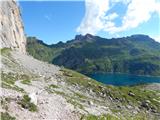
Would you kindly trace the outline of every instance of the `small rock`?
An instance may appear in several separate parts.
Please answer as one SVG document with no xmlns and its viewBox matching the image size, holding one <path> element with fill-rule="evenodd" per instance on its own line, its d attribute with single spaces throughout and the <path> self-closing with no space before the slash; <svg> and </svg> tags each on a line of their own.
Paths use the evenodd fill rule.
<svg viewBox="0 0 160 120">
<path fill-rule="evenodd" d="M 112 97 L 109 96 L 109 99 L 112 101 L 113 100 Z"/>
<path fill-rule="evenodd" d="M 103 97 L 106 97 L 108 95 L 104 94 L 103 93 Z"/>
<path fill-rule="evenodd" d="M 20 100 L 21 98 L 21 96 L 19 94 L 17 97 L 17 100 Z"/>
<path fill-rule="evenodd" d="M 93 102 L 92 101 L 88 101 L 89 106 L 90 105 L 93 105 Z"/>
<path fill-rule="evenodd" d="M 130 109 L 133 107 L 129 105 L 128 106 L 127 104 L 127 108 Z"/>
<path fill-rule="evenodd" d="M 141 107 L 143 107 L 147 109 L 148 111 L 150 108 L 148 101 L 144 101 L 141 103 Z"/>
<path fill-rule="evenodd" d="M 42 101 L 38 104 L 45 104 L 45 101 Z"/>
<path fill-rule="evenodd" d="M 119 102 L 120 100 L 121 99 L 117 97 L 113 100 L 115 100 L 115 102 Z"/>
<path fill-rule="evenodd" d="M 98 89 L 103 89 L 103 87 L 101 86 L 97 86 L 100 88 Z"/>
<path fill-rule="evenodd" d="M 117 108 L 121 108 L 121 106 L 117 105 Z"/>
<path fill-rule="evenodd" d="M 133 114 L 138 114 L 138 112 L 137 111 L 133 111 Z"/>
<path fill-rule="evenodd" d="M 150 101 L 148 100 L 145 101 L 146 103 L 150 103 Z"/>
<path fill-rule="evenodd" d="M 92 89 L 89 89 L 89 93 L 92 93 L 93 92 Z"/>
<path fill-rule="evenodd" d="M 156 113 L 158 112 L 154 109 L 151 109 L 151 112 Z"/>
<path fill-rule="evenodd" d="M 48 104 L 50 102 L 47 101 L 44 103 Z"/>
<path fill-rule="evenodd" d="M 35 104 L 36 106 L 37 104 L 37 97 L 36 93 L 33 93 L 29 94 L 30 99 L 31 97 L 31 102 Z"/>
<path fill-rule="evenodd" d="M 134 97 L 136 95 L 130 91 L 128 94 L 130 96 Z"/>
<path fill-rule="evenodd" d="M 103 93 L 101 91 L 100 96 L 103 96 Z"/>
</svg>

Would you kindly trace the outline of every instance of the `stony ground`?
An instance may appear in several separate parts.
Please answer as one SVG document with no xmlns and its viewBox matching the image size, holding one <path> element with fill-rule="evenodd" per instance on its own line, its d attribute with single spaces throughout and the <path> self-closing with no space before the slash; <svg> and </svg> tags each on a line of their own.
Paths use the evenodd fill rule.
<svg viewBox="0 0 160 120">
<path fill-rule="evenodd" d="M 0 98 L 1 96 L 1 104 L 0 112 L 7 112 L 18 120 L 73 120 L 77 120 L 81 119 L 85 116 L 91 115 L 91 118 L 94 118 L 95 116 L 108 115 L 112 115 L 114 120 L 119 118 L 124 119 L 128 118 L 132 116 L 133 117 L 139 115 L 134 119 L 140 119 L 144 117 L 146 109 L 148 109 L 146 113 L 149 115 L 149 119 L 160 119 L 160 113 L 154 110 L 154 114 L 149 111 L 153 110 L 148 106 L 144 106 L 141 108 L 134 104 L 130 101 L 123 103 L 123 97 L 117 95 L 120 93 L 116 87 L 117 91 L 113 92 L 114 87 L 109 87 L 107 88 L 100 84 L 96 82 L 91 82 L 90 78 L 83 76 L 60 67 L 39 61 L 28 55 L 20 54 L 22 53 L 11 51 L 1 55 L 2 61 L 1 67 L 2 73 L 2 84 Z M 30 96 L 31 100 L 37 107 L 37 111 L 34 112 L 29 110 L 18 104 L 22 99 L 24 95 Z M 145 89 L 149 89 L 155 91 L 159 91 L 159 84 L 154 84 L 143 87 Z M 129 90 L 130 95 L 126 97 L 136 97 L 135 93 L 131 93 Z M 158 104 L 160 97 L 160 93 L 158 99 L 154 98 Z M 112 119 L 111 116 L 107 116 L 106 118 Z M 144 105 L 148 105 L 148 103 L 144 102 Z M 90 118 L 83 118 L 85 119 L 91 119 Z"/>
<path fill-rule="evenodd" d="M 67 101 L 66 96 L 64 95 L 58 94 L 65 92 L 66 95 L 70 96 L 74 95 L 75 91 L 67 86 L 66 85 L 63 79 L 65 79 L 62 75 L 60 68 L 54 65 L 50 65 L 50 64 L 39 61 L 30 56 L 22 54 L 18 52 L 12 52 L 12 54 L 8 56 L 2 56 L 2 63 L 1 68 L 4 73 L 9 73 L 20 74 L 25 74 L 31 77 L 31 82 L 28 84 L 24 84 L 23 85 L 22 80 L 17 79 L 14 84 L 16 86 L 23 89 L 25 91 L 23 92 L 19 92 L 15 90 L 3 88 L 1 88 L 2 90 L 1 98 L 8 98 L 12 99 L 11 101 L 7 103 L 8 108 L 7 111 L 13 116 L 20 120 L 30 120 L 28 119 L 35 120 L 39 120 L 43 119 L 50 120 L 76 120 L 80 119 L 81 114 L 91 113 L 97 115 L 95 114 L 107 113 L 107 109 L 109 109 L 104 107 L 94 105 L 92 106 L 89 105 L 93 103 L 84 103 L 86 106 L 85 110 L 80 109 L 75 107 L 74 105 Z M 30 95 L 34 94 L 34 96 L 37 102 L 36 104 L 38 107 L 38 112 L 31 112 L 17 104 L 18 100 L 18 98 L 23 96 L 25 94 Z M 57 93 L 52 91 L 50 92 L 47 90 L 50 85 L 61 86 L 57 88 Z M 4 111 L 3 107 L 0 111 Z"/>
<path fill-rule="evenodd" d="M 26 93 L 24 94 L 28 94 L 28 95 L 37 93 L 39 93 L 33 97 L 36 97 L 37 99 L 38 112 L 31 112 L 26 109 L 20 108 L 22 107 L 18 105 L 16 100 L 11 100 L 9 104 L 8 105 L 8 112 L 10 113 L 18 119 L 21 120 L 35 120 L 48 119 L 46 120 L 55 119 L 59 119 L 74 120 L 79 119 L 79 117 L 74 110 L 74 106 L 73 105 L 66 102 L 66 99 L 59 95 L 55 94 L 49 94 L 45 89 L 45 87 L 49 87 L 47 86 L 52 83 L 50 80 L 50 83 L 46 82 L 46 79 L 50 77 L 54 84 L 57 81 L 56 74 L 59 74 L 59 68 L 53 65 L 48 65 L 50 64 L 39 62 L 41 61 L 36 60 L 29 56 L 25 55 L 15 52 L 12 53 L 12 57 L 14 60 L 14 62 L 19 64 L 19 67 L 23 67 L 27 72 L 27 74 L 30 73 L 37 75 L 35 79 L 32 79 L 32 81 L 29 85 L 25 84 L 22 84 L 20 80 L 17 80 L 14 84 L 20 88 L 23 88 Z M 9 89 L 2 88 L 2 92 L 1 96 L 3 99 L 3 97 L 15 99 L 19 96 L 23 96 L 23 93 L 19 92 Z M 4 65 L 2 65 L 2 70 L 5 71 L 9 71 L 5 68 L 8 68 Z M 15 72 L 17 68 L 14 68 L 16 69 L 12 71 Z M 24 71 L 20 71 L 24 73 L 26 72 Z"/>
</svg>

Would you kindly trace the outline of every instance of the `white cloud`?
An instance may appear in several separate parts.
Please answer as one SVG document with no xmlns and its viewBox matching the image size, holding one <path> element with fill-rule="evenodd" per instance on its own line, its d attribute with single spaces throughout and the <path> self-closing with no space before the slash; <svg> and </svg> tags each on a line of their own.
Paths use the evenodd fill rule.
<svg viewBox="0 0 160 120">
<path fill-rule="evenodd" d="M 132 1 L 133 0 L 111 0 L 109 1 L 113 4 L 120 2 L 122 2 L 122 3 L 127 5 L 128 3 Z"/>
<path fill-rule="evenodd" d="M 160 43 L 160 35 L 156 35 L 158 36 L 151 36 L 154 40 Z"/>
<path fill-rule="evenodd" d="M 81 32 L 79 33 L 84 34 L 88 33 L 95 34 L 100 31 L 105 31 L 109 33 L 115 33 L 125 31 L 129 29 L 135 28 L 139 26 L 141 24 L 148 21 L 151 18 L 152 14 L 152 13 L 156 12 L 160 14 L 160 2 L 157 1 L 159 0 L 86 0 L 86 11 L 85 16 L 82 21 L 80 25 L 77 29 L 77 32 Z M 122 25 L 118 27 L 117 27 L 115 22 L 113 21 L 118 17 L 119 17 L 116 11 L 107 15 L 106 14 L 111 7 L 111 4 L 116 4 L 116 2 L 121 2 L 125 5 L 127 5 L 127 10 L 125 14 L 122 18 Z"/>
<path fill-rule="evenodd" d="M 123 17 L 122 22 L 122 26 L 118 27 L 114 26 L 111 31 L 108 32 L 112 32 L 111 33 L 124 31 L 131 28 L 135 28 L 139 26 L 142 23 L 146 22 L 150 19 L 153 12 L 157 12 L 159 11 L 158 6 L 159 4 L 154 0 L 132 0 L 130 4 L 129 3 L 128 8 L 125 16 Z"/>
<path fill-rule="evenodd" d="M 103 23 L 106 11 L 107 12 L 109 8 L 109 0 L 86 0 L 85 4 L 86 8 L 86 12 L 84 17 L 81 23 L 81 25 L 77 28 L 77 32 L 80 32 L 81 34 L 92 33 L 90 34 L 95 34 L 103 28 Z"/>
<path fill-rule="evenodd" d="M 105 17 L 107 21 L 108 20 L 113 20 L 118 17 L 118 14 L 117 13 L 113 13 Z"/>
</svg>

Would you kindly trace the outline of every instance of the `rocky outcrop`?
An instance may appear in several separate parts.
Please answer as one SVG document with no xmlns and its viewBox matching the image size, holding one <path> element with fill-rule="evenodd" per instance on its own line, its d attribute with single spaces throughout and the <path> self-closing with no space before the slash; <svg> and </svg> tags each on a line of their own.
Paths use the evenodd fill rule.
<svg viewBox="0 0 160 120">
<path fill-rule="evenodd" d="M 19 51 L 23 53 L 26 53 L 25 44 L 26 46 L 26 38 L 24 33 L 24 29 L 21 17 L 20 10 L 17 4 L 14 0 L 11 0 L 7 1 L 0 1 L 0 44 L 1 44 L 0 48 L 10 48 Z"/>
</svg>

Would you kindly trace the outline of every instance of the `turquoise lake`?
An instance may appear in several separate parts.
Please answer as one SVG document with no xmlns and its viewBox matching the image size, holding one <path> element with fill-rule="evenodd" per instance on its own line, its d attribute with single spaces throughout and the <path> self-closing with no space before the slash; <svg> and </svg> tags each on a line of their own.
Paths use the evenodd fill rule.
<svg viewBox="0 0 160 120">
<path fill-rule="evenodd" d="M 135 85 L 143 84 L 152 83 L 160 83 L 160 77 L 156 77 L 144 76 L 128 75 L 129 74 L 117 74 L 107 73 L 105 74 L 93 74 L 87 75 L 90 77 L 102 83 L 111 85 L 120 86 Z"/>
</svg>

